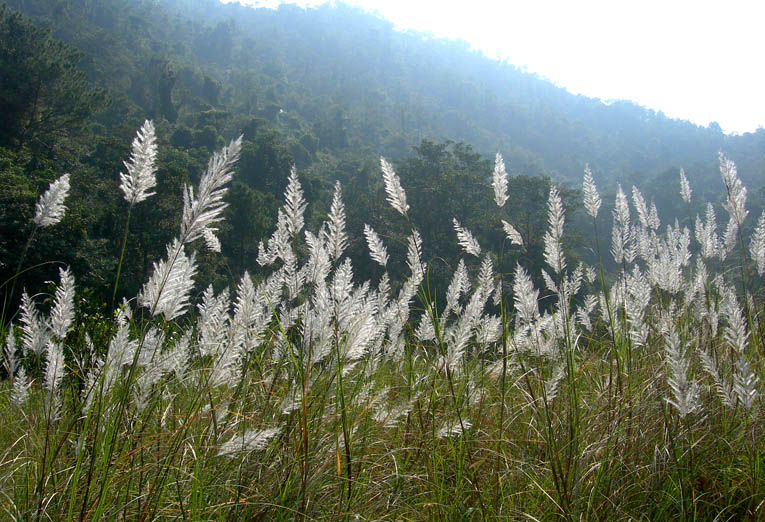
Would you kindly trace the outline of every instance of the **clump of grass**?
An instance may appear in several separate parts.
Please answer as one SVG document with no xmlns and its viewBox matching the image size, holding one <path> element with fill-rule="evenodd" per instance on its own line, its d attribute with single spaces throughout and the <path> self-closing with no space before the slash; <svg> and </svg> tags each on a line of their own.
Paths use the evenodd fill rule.
<svg viewBox="0 0 765 522">
<path fill-rule="evenodd" d="M 3 516 L 11 520 L 182 519 L 458 519 L 515 518 L 580 520 L 649 519 L 757 519 L 763 517 L 761 316 L 764 311 L 746 265 L 748 258 L 762 275 L 763 218 L 747 248 L 739 230 L 746 216 L 745 193 L 729 160 L 720 157 L 731 221 L 721 241 L 712 216 L 697 220 L 695 235 L 676 224 L 661 234 L 658 214 L 633 187 L 632 206 L 620 187 L 617 198 L 611 251 L 620 269 L 609 287 L 602 267 L 569 266 L 564 253 L 565 211 L 556 187 L 549 194 L 543 290 L 535 289 L 527 270 L 519 264 L 511 275 L 494 272 L 495 261 L 454 215 L 455 238 L 466 254 L 444 292 L 445 306 L 440 310 L 422 253 L 423 238 L 409 218 L 405 189 L 388 161 L 380 160 L 387 200 L 407 224 L 407 279 L 391 282 L 386 270 L 389 257 L 383 240 L 368 223 L 363 231 L 372 259 L 385 271 L 377 281 L 358 282 L 344 249 L 355 231 L 347 231 L 341 186 L 337 183 L 327 222 L 314 233 L 304 230 L 306 203 L 297 173 L 293 168 L 273 235 L 260 245 L 258 262 L 272 271 L 257 282 L 246 273 L 233 290 L 208 288 L 191 313 L 197 249 L 217 250 L 215 231 L 241 142 L 237 139 L 212 158 L 198 188 L 185 187 L 182 227 L 135 300 L 118 306 L 113 323 L 94 331 L 73 322 L 74 275 L 63 269 L 48 314 L 24 291 L 19 322 L 5 328 L 3 357 L 7 378 L 0 394 L 0 493 Z M 131 206 L 151 196 L 154 147 L 153 127 L 147 122 L 137 136 L 121 187 Z M 508 201 L 505 165 L 497 154 L 492 184 L 499 214 Z M 595 221 L 601 201 L 588 168 L 584 180 L 585 209 Z M 737 244 L 744 274 L 737 289 L 724 278 Z M 524 248 L 513 224 L 497 219 L 513 248 Z M 692 190 L 682 175 L 680 197 L 689 202 Z M 543 313 L 538 305 L 542 292 L 555 300 Z"/>
</svg>

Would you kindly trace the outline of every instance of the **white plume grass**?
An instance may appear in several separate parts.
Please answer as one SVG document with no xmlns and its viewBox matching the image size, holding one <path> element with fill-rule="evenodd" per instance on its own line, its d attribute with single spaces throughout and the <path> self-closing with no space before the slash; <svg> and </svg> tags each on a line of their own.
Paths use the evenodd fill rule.
<svg viewBox="0 0 765 522">
<path fill-rule="evenodd" d="M 470 231 L 460 225 L 456 218 L 453 218 L 453 225 L 457 235 L 459 245 L 461 246 L 466 253 L 479 257 L 481 252 L 481 247 Z"/>
<path fill-rule="evenodd" d="M 691 200 L 691 195 L 692 191 L 690 185 L 683 169 L 681 167 L 680 172 L 680 185 L 681 183 L 680 193 L 682 198 L 685 203 L 690 204 Z"/>
<path fill-rule="evenodd" d="M 331 205 L 328 223 L 325 235 L 328 250 L 334 262 L 338 262 L 348 244 L 348 237 L 346 231 L 346 217 L 344 205 L 342 199 L 342 190 L 339 180 L 335 185 L 335 189 Z"/>
<path fill-rule="evenodd" d="M 144 285 L 138 296 L 138 304 L 149 308 L 154 315 L 163 314 L 165 319 L 169 321 L 184 314 L 189 304 L 190 294 L 194 284 L 194 278 L 196 271 L 195 255 L 187 256 L 181 242 L 177 239 L 167 247 L 167 258 L 155 264 L 151 278 Z"/>
<path fill-rule="evenodd" d="M 561 274 L 565 270 L 566 266 L 562 244 L 564 221 L 564 212 L 561 198 L 556 187 L 552 186 L 550 190 L 548 201 L 548 219 L 549 227 L 544 237 L 544 257 L 545 261 L 557 274 Z"/>
<path fill-rule="evenodd" d="M 406 201 L 406 195 L 400 183 L 400 179 L 395 173 L 391 165 L 382 156 L 380 159 L 381 167 L 388 203 L 403 216 L 406 216 L 409 206 Z"/>
<path fill-rule="evenodd" d="M 232 457 L 238 454 L 262 450 L 267 446 L 268 442 L 280 433 L 281 428 L 270 428 L 258 430 L 249 430 L 240 435 L 235 436 L 219 446 L 218 456 L 225 456 Z"/>
<path fill-rule="evenodd" d="M 750 252 L 752 259 L 755 264 L 758 273 L 761 277 L 765 272 L 765 210 L 761 215 L 752 237 L 750 244 Z"/>
<path fill-rule="evenodd" d="M 156 186 L 156 171 L 155 162 L 157 155 L 157 146 L 154 126 L 152 121 L 146 120 L 134 139 L 132 145 L 130 159 L 124 163 L 127 173 L 120 173 L 121 183 L 120 187 L 127 202 L 132 205 L 143 201 L 156 193 L 149 191 Z"/>
<path fill-rule="evenodd" d="M 683 350 L 679 336 L 673 329 L 666 340 L 665 345 L 665 355 L 669 373 L 667 380 L 672 396 L 666 399 L 677 411 L 681 419 L 701 408 L 699 397 L 699 388 L 695 381 L 688 378 L 689 360 Z"/>
<path fill-rule="evenodd" d="M 66 210 L 64 203 L 70 188 L 70 174 L 66 173 L 52 183 L 43 195 L 41 195 L 36 204 L 34 220 L 35 225 L 42 228 L 54 225 L 60 222 L 64 217 Z"/>
<path fill-rule="evenodd" d="M 56 289 L 54 296 L 54 302 L 50 316 L 50 325 L 53 335 L 60 340 L 64 339 L 72 325 L 74 318 L 74 300 L 75 294 L 74 281 L 74 277 L 68 267 L 65 269 L 59 268 L 60 279 L 60 283 Z"/>
<path fill-rule="evenodd" d="M 585 209 L 587 212 L 593 219 L 597 218 L 598 212 L 601 205 L 601 200 L 596 187 L 589 165 L 585 165 L 585 175 L 583 183 L 584 203 Z"/>
<path fill-rule="evenodd" d="M 21 312 L 22 334 L 22 346 L 25 355 L 31 352 L 37 355 L 41 355 L 44 351 L 49 340 L 52 334 L 46 322 L 40 315 L 37 309 L 34 299 L 28 295 L 26 291 L 23 291 L 20 306 Z"/>
<path fill-rule="evenodd" d="M 307 203 L 304 198 L 302 189 L 294 164 L 288 178 L 288 183 L 285 192 L 285 198 L 284 213 L 290 237 L 297 237 L 304 225 L 304 212 L 307 207 Z"/>
<path fill-rule="evenodd" d="M 511 242 L 513 244 L 523 247 L 524 245 L 523 239 L 520 233 L 510 224 L 506 221 L 502 220 L 503 229 L 507 237 Z"/>
<path fill-rule="evenodd" d="M 378 235 L 371 226 L 365 224 L 364 229 L 364 233 L 372 260 L 384 267 L 386 267 L 389 258 L 386 247 Z"/>
<path fill-rule="evenodd" d="M 238 160 L 241 149 L 242 138 L 241 136 L 219 151 L 215 153 L 208 163 L 207 168 L 200 181 L 196 197 L 192 186 L 186 186 L 183 191 L 184 203 L 180 239 L 181 243 L 185 245 L 195 240 L 214 233 L 216 229 L 212 225 L 222 220 L 222 214 L 227 205 L 223 200 L 227 190 L 226 184 L 232 179 L 234 163 Z M 206 243 L 209 246 L 215 246 L 208 236 Z"/>
<path fill-rule="evenodd" d="M 495 201 L 499 208 L 503 207 L 508 198 L 507 193 L 508 183 L 507 174 L 502 156 L 498 151 L 495 157 L 495 163 L 493 172 L 492 185 L 495 197 Z"/>
</svg>

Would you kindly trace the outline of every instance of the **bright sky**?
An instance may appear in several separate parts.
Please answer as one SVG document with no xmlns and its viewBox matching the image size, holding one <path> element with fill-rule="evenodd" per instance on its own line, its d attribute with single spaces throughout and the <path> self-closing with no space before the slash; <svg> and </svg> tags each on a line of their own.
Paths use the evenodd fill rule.
<svg viewBox="0 0 765 522">
<path fill-rule="evenodd" d="M 488 56 L 507 61 L 546 78 L 572 92 L 604 100 L 627 99 L 675 118 L 685 119 L 704 126 L 716 120 L 727 133 L 752 132 L 765 125 L 765 68 L 762 61 L 765 50 L 765 2 L 758 0 L 577 0 L 472 0 L 468 2 L 445 0 L 345 0 L 347 4 L 361 6 L 391 21 L 397 27 L 430 33 L 434 36 L 465 40 Z M 278 0 L 223 0 L 272 7 L 284 2 Z M 288 1 L 308 6 L 326 2 L 321 0 Z"/>
</svg>

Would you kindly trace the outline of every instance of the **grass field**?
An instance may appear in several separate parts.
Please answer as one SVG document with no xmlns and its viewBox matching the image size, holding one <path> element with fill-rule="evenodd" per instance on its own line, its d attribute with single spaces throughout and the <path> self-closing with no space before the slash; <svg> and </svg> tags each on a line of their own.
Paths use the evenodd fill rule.
<svg viewBox="0 0 765 522">
<path fill-rule="evenodd" d="M 303 230 L 305 204 L 297 173 L 292 172 L 275 234 L 261 245 L 259 263 L 273 268 L 270 276 L 255 281 L 246 273 L 236 288 L 215 293 L 210 287 L 195 308 L 190 305 L 198 248 L 216 249 L 215 227 L 241 142 L 234 141 L 213 158 L 198 188 L 186 189 L 181 231 L 136 299 L 118 306 L 113 317 L 83 316 L 75 305 L 75 276 L 65 269 L 52 295 L 25 296 L 12 324 L 3 325 L 5 378 L 0 386 L 0 519 L 9 520 L 615 520 L 765 520 L 764 416 L 761 396 L 764 304 L 760 282 L 765 265 L 765 217 L 751 239 L 741 237 L 747 196 L 729 159 L 720 157 L 730 221 L 719 237 L 713 215 L 698 219 L 694 232 L 676 225 L 664 228 L 638 192 L 617 195 L 612 238 L 592 248 L 614 258 L 621 271 L 605 276 L 601 267 L 568 267 L 562 245 L 566 212 L 554 187 L 548 200 L 549 230 L 545 238 L 546 288 L 536 290 L 524 266 L 502 275 L 469 231 L 454 222 L 455 238 L 466 253 L 448 289 L 430 289 L 421 236 L 409 219 L 405 191 L 388 162 L 380 162 L 389 203 L 409 227 L 407 281 L 388 281 L 385 241 L 369 227 L 363 233 L 383 277 L 361 285 L 343 251 L 349 239 L 339 184 L 326 226 L 313 233 Z M 150 196 L 156 147 L 148 121 L 135 141 L 122 189 L 131 207 Z M 35 225 L 54 226 L 64 213 L 64 182 L 41 197 Z M 588 172 L 583 189 L 587 213 L 595 219 L 601 200 Z M 499 157 L 493 181 L 498 206 L 506 204 L 504 168 Z M 509 246 L 523 248 L 511 224 L 505 223 Z M 678 197 L 691 198 L 683 175 Z"/>
</svg>

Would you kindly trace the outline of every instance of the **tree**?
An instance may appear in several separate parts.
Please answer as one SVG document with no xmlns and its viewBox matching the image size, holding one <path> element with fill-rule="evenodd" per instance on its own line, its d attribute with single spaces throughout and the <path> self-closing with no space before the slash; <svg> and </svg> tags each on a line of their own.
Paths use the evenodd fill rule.
<svg viewBox="0 0 765 522">
<path fill-rule="evenodd" d="M 90 113 L 105 100 L 103 92 L 91 86 L 77 66 L 80 56 L 76 50 L 52 38 L 49 32 L 35 27 L 21 15 L 0 5 L 0 111 L 4 121 L 0 129 L 0 146 L 18 150 L 29 144 L 41 149 L 51 149 L 58 138 L 77 131 Z"/>
<path fill-rule="evenodd" d="M 279 202 L 272 194 L 266 194 L 254 189 L 239 181 L 234 181 L 226 197 L 227 207 L 225 213 L 225 220 L 222 226 L 221 240 L 223 253 L 229 260 L 229 266 L 235 278 L 239 278 L 244 271 L 249 270 L 252 274 L 257 268 L 258 243 L 269 235 L 273 228 Z"/>
</svg>

